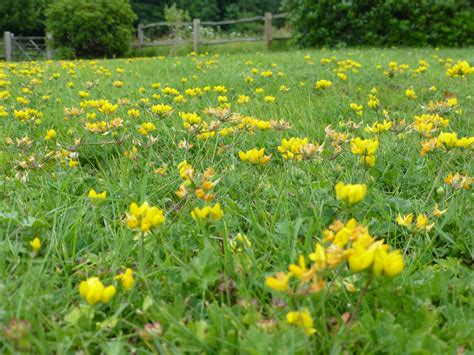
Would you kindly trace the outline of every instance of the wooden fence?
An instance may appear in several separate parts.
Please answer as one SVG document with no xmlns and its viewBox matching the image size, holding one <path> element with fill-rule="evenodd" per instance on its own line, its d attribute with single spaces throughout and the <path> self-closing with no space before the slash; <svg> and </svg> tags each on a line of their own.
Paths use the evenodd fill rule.
<svg viewBox="0 0 474 355">
<path fill-rule="evenodd" d="M 198 53 L 201 45 L 210 45 L 241 42 L 252 42 L 263 41 L 266 49 L 270 48 L 272 40 L 289 39 L 292 35 L 273 35 L 273 28 L 272 21 L 278 19 L 284 19 L 288 17 L 288 13 L 274 14 L 268 12 L 263 16 L 258 16 L 234 20 L 214 21 L 202 21 L 199 19 L 195 19 L 191 22 L 182 22 L 178 24 L 167 22 L 162 22 L 152 23 L 144 25 L 140 24 L 137 29 L 138 48 L 174 45 L 181 45 L 192 44 L 194 52 Z M 206 26 L 226 26 L 253 22 L 263 22 L 263 28 L 262 35 L 247 37 L 208 39 L 202 39 L 201 32 L 202 27 Z M 175 34 L 174 38 L 156 41 L 146 41 L 145 30 L 158 27 L 178 28 L 191 28 L 192 35 L 188 38 L 180 38 Z"/>
<path fill-rule="evenodd" d="M 28 37 L 20 36 L 16 36 L 12 33 L 7 31 L 3 35 L 4 57 L 6 61 L 34 60 L 41 59 L 53 59 L 53 50 L 49 45 L 52 40 L 52 35 L 48 33 L 46 37 L 42 36 L 32 36 Z"/>
<path fill-rule="evenodd" d="M 292 35 L 284 34 L 282 35 L 274 34 L 274 27 L 272 23 L 275 20 L 288 18 L 287 13 L 275 14 L 268 12 L 263 16 L 258 16 L 234 20 L 214 21 L 202 21 L 199 19 L 195 19 L 191 22 L 172 23 L 168 22 L 160 22 L 143 25 L 139 25 L 137 31 L 137 43 L 133 43 L 132 45 L 141 49 L 145 47 L 164 46 L 169 45 L 173 46 L 180 45 L 193 45 L 193 50 L 198 53 L 201 45 L 212 45 L 228 43 L 245 42 L 254 42 L 263 41 L 266 49 L 270 48 L 272 40 L 289 39 Z M 30 37 L 16 36 L 10 32 L 4 32 L 4 59 L 8 61 L 31 60 L 44 59 L 48 60 L 53 58 L 53 50 L 50 45 L 53 38 L 51 34 L 47 34 L 46 37 Z M 209 39 L 201 38 L 202 28 L 213 27 L 229 26 L 253 22 L 263 22 L 262 35 L 257 35 L 250 37 L 225 38 Z M 183 28 L 189 28 L 189 38 L 180 38 L 177 33 L 173 33 L 170 39 L 155 41 L 150 41 L 146 40 L 145 31 L 162 26 L 174 29 Z"/>
</svg>

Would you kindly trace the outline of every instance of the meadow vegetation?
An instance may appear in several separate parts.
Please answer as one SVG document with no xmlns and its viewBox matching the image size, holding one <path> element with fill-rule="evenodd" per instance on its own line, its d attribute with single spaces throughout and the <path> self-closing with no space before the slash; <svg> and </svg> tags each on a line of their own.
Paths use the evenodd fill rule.
<svg viewBox="0 0 474 355">
<path fill-rule="evenodd" d="M 270 53 L 247 53 L 125 59 L 0 63 L 0 352 L 170 353 L 191 352 L 220 353 L 338 353 L 342 351 L 362 353 L 461 353 L 472 351 L 474 338 L 472 165 L 474 98 L 473 49 L 380 49 L 322 50 Z"/>
</svg>

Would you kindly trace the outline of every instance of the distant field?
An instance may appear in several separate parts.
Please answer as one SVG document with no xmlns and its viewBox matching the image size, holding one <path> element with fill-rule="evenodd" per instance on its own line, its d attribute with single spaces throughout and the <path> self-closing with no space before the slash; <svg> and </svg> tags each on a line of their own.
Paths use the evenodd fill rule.
<svg viewBox="0 0 474 355">
<path fill-rule="evenodd" d="M 474 53 L 472 49 L 408 49 L 322 50 L 248 53 L 243 46 L 240 53 L 134 59 L 0 63 L 0 353 L 220 353 L 467 353 L 473 350 L 474 318 L 472 150 L 474 121 Z"/>
</svg>

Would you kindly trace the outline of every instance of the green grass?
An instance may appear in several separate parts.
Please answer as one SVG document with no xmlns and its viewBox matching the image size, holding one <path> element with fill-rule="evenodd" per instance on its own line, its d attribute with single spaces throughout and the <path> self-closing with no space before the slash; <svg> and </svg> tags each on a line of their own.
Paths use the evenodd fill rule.
<svg viewBox="0 0 474 355">
<path fill-rule="evenodd" d="M 236 54 L 244 52 L 247 53 L 257 53 L 265 50 L 263 41 L 257 42 L 241 42 L 213 45 L 200 45 L 200 51 L 204 53 L 207 52 L 211 54 Z M 141 50 L 135 49 L 131 50 L 130 55 L 136 57 L 170 56 L 181 55 L 183 56 L 193 51 L 193 44 L 187 45 L 165 46 L 150 47 L 146 47 Z M 271 45 L 271 51 L 277 51 L 288 50 L 292 48 L 291 42 L 288 40 L 274 40 Z"/>
<path fill-rule="evenodd" d="M 454 93 L 459 103 L 455 111 L 444 114 L 450 124 L 441 130 L 464 136 L 473 136 L 474 74 L 464 79 L 446 77 L 446 59 L 474 61 L 474 51 L 470 49 L 386 49 L 302 51 L 205 56 L 65 62 L 0 64 L 0 91 L 9 90 L 11 97 L 1 102 L 7 117 L 0 117 L 0 306 L 0 352 L 65 353 L 155 353 L 340 353 L 456 353 L 473 350 L 474 331 L 472 190 L 454 189 L 443 182 L 449 172 L 473 176 L 472 149 L 434 150 L 421 158 L 419 154 L 423 138 L 409 126 L 428 102 L 444 100 L 445 93 Z M 371 234 L 404 253 L 404 272 L 392 279 L 378 277 L 373 280 L 350 327 L 342 319 L 346 312 L 352 313 L 370 274 L 350 272 L 345 262 L 325 274 L 326 288 L 310 296 L 293 297 L 267 288 L 264 278 L 286 269 L 302 255 L 309 255 L 323 236 L 323 231 L 336 219 L 347 220 L 349 214 L 368 227 Z M 202 110 L 218 106 L 218 94 L 211 90 L 177 105 L 172 98 L 151 87 L 152 82 L 173 87 L 184 93 L 186 88 L 225 85 L 232 111 L 264 120 L 284 120 L 292 125 L 288 130 L 240 131 L 230 136 L 200 140 L 183 128 L 179 112 L 196 112 L 207 122 L 214 120 Z M 177 165 L 185 159 L 193 165 L 196 176 L 212 166 L 219 181 L 212 191 L 225 212 L 223 219 L 208 224 L 194 222 L 189 212 L 205 204 L 191 194 L 181 201 L 175 194 L 182 182 Z M 375 136 L 364 132 L 365 125 L 383 120 L 382 108 L 388 110 L 391 121 L 407 120 L 405 129 L 380 133 L 374 168 L 364 168 L 345 142 L 337 158 L 324 129 L 329 125 L 351 138 Z M 124 220 L 131 202 L 147 202 L 164 210 L 166 221 L 144 239 L 128 228 Z M 316 160 L 284 161 L 277 150 L 282 138 L 306 137 L 325 146 Z M 79 296 L 79 283 L 92 276 L 99 276 L 105 285 L 115 284 L 118 292 L 109 303 L 90 306 Z M 397 214 L 430 214 L 436 203 L 447 212 L 438 218 L 430 218 L 435 224 L 431 231 L 413 233 L 396 223 Z M 368 196 L 350 210 L 335 198 L 334 186 L 338 181 L 368 184 Z M 80 108 L 79 90 L 88 91 L 91 99 L 107 99 L 113 103 L 123 99 L 116 112 L 109 116 L 87 107 L 77 116 L 67 116 L 63 109 Z M 286 313 L 304 308 L 310 311 L 317 333 L 309 338 L 301 329 L 285 323 Z M 98 112 L 96 120 L 123 119 L 123 127 L 110 129 L 107 134 L 95 134 L 85 129 L 86 113 Z M 333 71 L 337 64 L 320 65 L 320 59 L 334 57 L 361 62 L 358 73 L 347 70 L 348 81 L 340 81 Z M 259 167 L 238 160 L 238 151 L 264 147 L 271 156 L 269 163 Z M 15 99 L 21 96 L 31 101 L 25 106 L 42 112 L 41 122 L 14 118 L 14 111 L 24 107 Z M 127 293 L 113 277 L 126 267 L 133 268 L 136 284 Z M 169 103 L 175 111 L 161 120 L 150 113 L 151 105 Z M 230 241 L 239 233 L 246 234 L 253 245 L 240 251 L 233 250 Z M 383 74 L 390 61 L 409 64 L 409 69 L 390 78 Z M 107 192 L 107 199 L 95 208 L 87 196 L 90 189 Z M 378 89 L 379 111 L 367 108 L 368 95 L 373 87 Z M 78 153 L 79 167 L 70 168 L 61 151 Z M 143 336 L 145 324 L 159 322 L 162 334 Z M 146 137 L 137 132 L 143 122 L 153 122 L 157 129 Z M 322 78 L 333 81 L 331 89 L 315 91 L 314 83 Z M 422 59 L 431 64 L 427 71 L 416 76 L 410 74 Z M 252 68 L 274 71 L 273 77 L 266 78 L 250 73 Z M 29 243 L 37 235 L 42 241 L 41 249 L 34 255 Z M 352 102 L 365 106 L 360 118 L 349 107 Z M 133 107 L 141 111 L 141 118 L 129 118 L 126 112 Z M 250 95 L 250 103 L 237 105 L 237 95 Z M 413 88 L 418 98 L 410 100 L 404 95 L 407 88 Z M 43 140 L 49 129 L 57 131 L 56 139 Z M 136 160 L 123 155 L 137 147 Z M 264 95 L 274 95 L 275 103 L 264 103 Z M 188 149 L 178 147 L 183 139 L 194 146 Z M 342 282 L 354 284 L 355 292 L 349 292 Z M 120 79 L 125 85 L 119 89 L 111 84 Z M 167 165 L 164 176 L 154 170 Z M 248 85 L 244 79 L 249 75 L 256 80 Z M 264 94 L 253 93 L 256 87 L 264 88 Z M 17 143 L 28 136 L 32 144 Z M 358 128 L 351 128 L 347 121 L 358 122 Z M 287 85 L 289 92 L 280 92 L 280 85 Z M 303 58 L 309 53 L 312 64 Z M 21 93 L 29 86 L 32 93 Z"/>
</svg>

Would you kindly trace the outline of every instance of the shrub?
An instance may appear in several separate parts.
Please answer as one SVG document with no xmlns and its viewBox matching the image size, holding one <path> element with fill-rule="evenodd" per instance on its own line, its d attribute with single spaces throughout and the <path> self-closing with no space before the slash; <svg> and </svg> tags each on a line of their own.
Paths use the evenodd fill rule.
<svg viewBox="0 0 474 355">
<path fill-rule="evenodd" d="M 468 46 L 474 44 L 474 12 L 470 0 L 345 0 L 286 0 L 284 6 L 291 13 L 291 20 L 295 33 L 295 38 L 298 43 L 305 46 L 338 45 L 353 45 L 390 46 L 394 45 L 415 46 Z"/>
<path fill-rule="evenodd" d="M 128 0 L 57 0 L 48 7 L 46 14 L 47 18 L 46 23 L 48 32 L 53 34 L 55 46 L 61 48 L 64 53 L 69 51 L 76 57 L 111 57 L 123 55 L 130 49 L 133 31 L 132 25 L 136 18 Z"/>
</svg>

